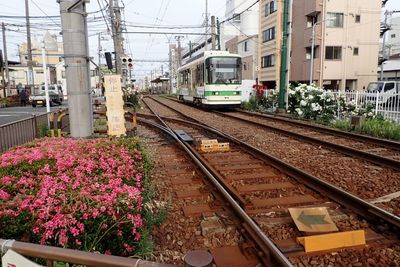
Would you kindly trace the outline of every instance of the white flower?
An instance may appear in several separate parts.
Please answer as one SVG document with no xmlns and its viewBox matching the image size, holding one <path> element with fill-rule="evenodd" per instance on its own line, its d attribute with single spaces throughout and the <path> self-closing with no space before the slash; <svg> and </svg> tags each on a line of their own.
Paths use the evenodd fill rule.
<svg viewBox="0 0 400 267">
<path fill-rule="evenodd" d="M 303 113 L 303 112 L 300 108 L 296 108 L 295 110 L 300 117 Z"/>
<path fill-rule="evenodd" d="M 311 107 L 313 111 L 318 111 L 322 109 L 322 107 L 317 103 L 313 103 L 312 102 Z"/>
<path fill-rule="evenodd" d="M 304 107 L 305 106 L 307 106 L 307 101 L 303 100 L 301 100 L 300 103 L 300 105 Z"/>
<path fill-rule="evenodd" d="M 308 98 L 310 100 L 314 99 L 314 96 L 313 95 L 309 95 Z"/>
</svg>

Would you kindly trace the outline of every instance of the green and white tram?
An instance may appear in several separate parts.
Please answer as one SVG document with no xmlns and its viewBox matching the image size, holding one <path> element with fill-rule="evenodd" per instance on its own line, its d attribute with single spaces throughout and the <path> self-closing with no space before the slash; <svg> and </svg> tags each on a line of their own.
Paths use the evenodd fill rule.
<svg viewBox="0 0 400 267">
<path fill-rule="evenodd" d="M 191 102 L 197 105 L 208 107 L 239 107 L 241 103 L 241 83 L 242 79 L 241 70 L 241 56 L 236 54 L 231 54 L 226 51 L 206 51 L 178 69 L 179 74 L 178 83 L 178 98 L 186 102 Z"/>
</svg>

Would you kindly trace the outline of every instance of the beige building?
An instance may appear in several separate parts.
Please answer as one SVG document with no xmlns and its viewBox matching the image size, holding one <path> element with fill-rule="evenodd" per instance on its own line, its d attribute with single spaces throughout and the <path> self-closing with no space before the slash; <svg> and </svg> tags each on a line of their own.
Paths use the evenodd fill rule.
<svg viewBox="0 0 400 267">
<path fill-rule="evenodd" d="M 379 37 L 381 6 L 381 0 L 295 0 L 291 8 L 292 12 L 292 27 L 291 31 L 289 77 L 289 81 L 309 82 L 311 69 L 311 45 L 313 25 L 315 30 L 313 81 L 326 89 L 355 90 L 360 90 L 367 87 L 368 83 L 377 79 L 376 70 L 378 63 Z M 268 0 L 261 3 L 260 21 L 261 25 L 260 30 L 260 65 L 261 69 L 259 78 L 262 83 L 268 85 L 279 79 L 280 59 L 282 9 L 283 11 L 282 1 L 274 1 Z M 276 6 L 277 11 L 272 12 L 271 5 Z"/>
<path fill-rule="evenodd" d="M 48 31 L 43 37 L 46 49 L 45 48 L 46 63 L 53 66 L 59 63 L 62 59 L 64 55 L 63 47 L 63 43 L 57 41 L 57 36 L 51 35 Z M 42 43 L 36 40 L 32 42 L 32 57 L 33 65 L 41 65 L 43 61 L 42 54 Z M 22 43 L 19 47 L 19 53 L 21 65 L 26 65 L 28 56 L 27 49 L 27 43 Z"/>
<path fill-rule="evenodd" d="M 283 6 L 283 1 L 271 0 L 262 0 L 260 3 L 260 21 L 259 44 L 258 48 L 259 60 L 258 64 L 259 72 L 258 78 L 259 82 L 265 85 L 269 88 L 278 88 L 279 75 L 281 58 L 280 49 L 282 42 L 282 30 L 281 26 Z"/>
</svg>

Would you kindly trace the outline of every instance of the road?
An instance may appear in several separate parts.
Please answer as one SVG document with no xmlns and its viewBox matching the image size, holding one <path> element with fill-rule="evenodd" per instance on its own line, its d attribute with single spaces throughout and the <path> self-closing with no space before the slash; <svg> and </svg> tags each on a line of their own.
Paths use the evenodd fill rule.
<svg viewBox="0 0 400 267">
<path fill-rule="evenodd" d="M 18 107 L 0 108 L 0 126 L 9 123 L 23 119 L 31 117 L 33 114 L 38 115 L 46 113 L 46 107 L 41 107 L 43 106 L 33 108 L 30 104 L 25 107 Z M 68 104 L 65 100 L 62 105 L 58 106 L 51 107 L 51 110 L 58 110 L 61 108 L 68 108 Z"/>
</svg>

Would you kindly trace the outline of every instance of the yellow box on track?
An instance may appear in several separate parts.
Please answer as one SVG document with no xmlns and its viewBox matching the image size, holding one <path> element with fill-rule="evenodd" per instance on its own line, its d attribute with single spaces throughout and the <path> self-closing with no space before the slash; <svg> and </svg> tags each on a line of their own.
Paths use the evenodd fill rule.
<svg viewBox="0 0 400 267">
<path fill-rule="evenodd" d="M 342 248 L 356 246 L 365 245 L 366 243 L 364 230 L 354 230 L 356 231 L 351 231 L 327 234 L 311 236 L 301 237 L 297 238 L 297 242 L 303 245 L 306 252 L 312 252 Z"/>
<path fill-rule="evenodd" d="M 229 151 L 230 147 L 229 148 L 229 143 L 218 143 L 218 141 L 214 139 L 212 140 L 201 140 L 200 146 L 200 150 L 203 152 L 222 152 Z"/>
</svg>

